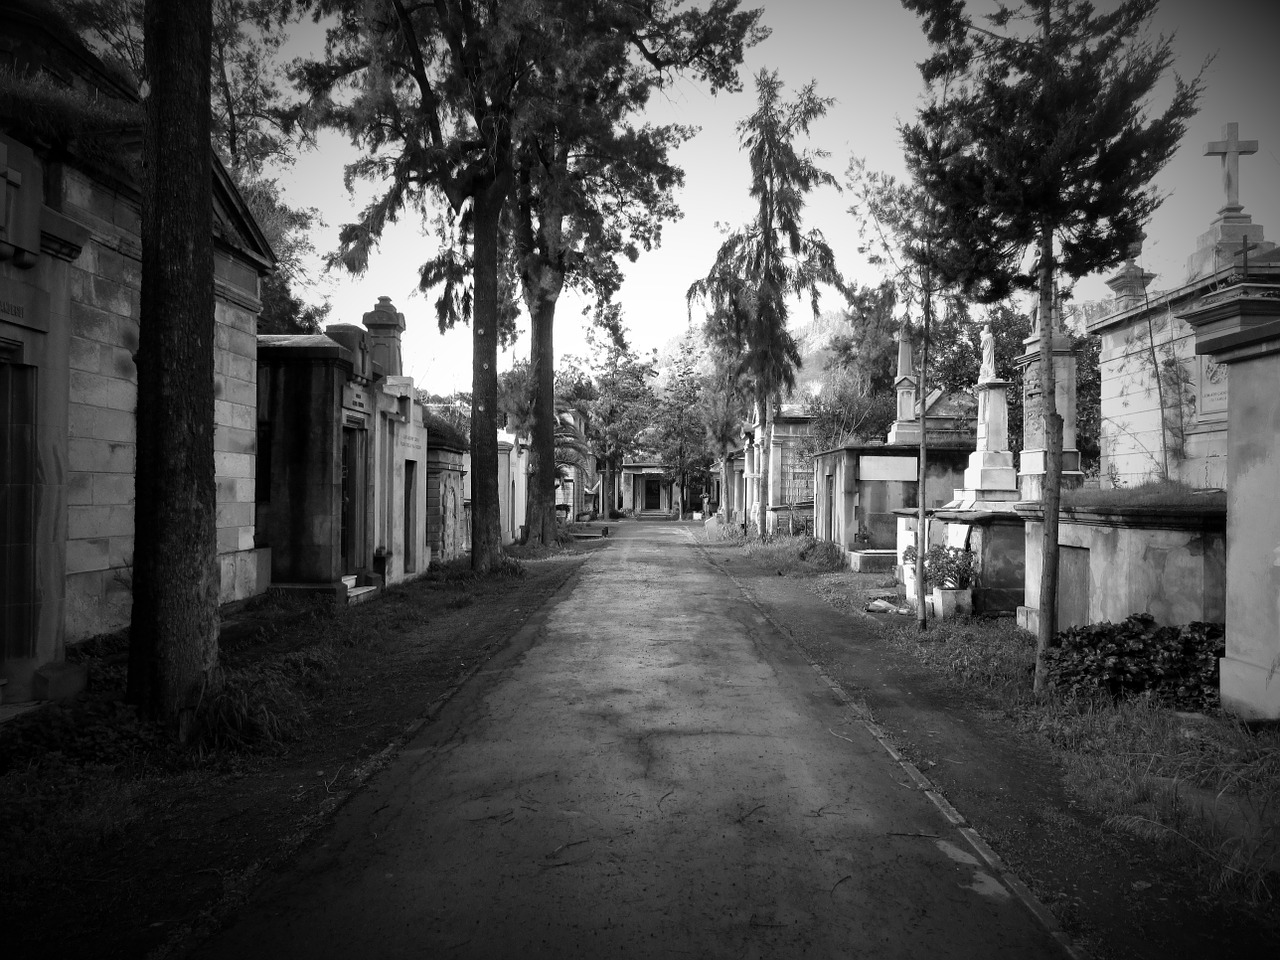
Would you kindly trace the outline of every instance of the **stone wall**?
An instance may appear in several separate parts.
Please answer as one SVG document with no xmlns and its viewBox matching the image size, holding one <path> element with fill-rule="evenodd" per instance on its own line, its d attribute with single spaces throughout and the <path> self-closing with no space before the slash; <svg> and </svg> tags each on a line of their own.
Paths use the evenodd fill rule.
<svg viewBox="0 0 1280 960">
<path fill-rule="evenodd" d="M 1058 594 L 1058 629 L 1104 621 L 1119 622 L 1134 613 L 1149 613 L 1161 624 L 1183 624 L 1195 621 L 1221 622 L 1225 619 L 1226 587 L 1226 523 L 1224 510 L 1176 511 L 1120 506 L 1102 514 L 1081 509 L 1062 511 L 1059 530 L 1060 558 Z M 1020 510 L 1025 516 L 1025 604 L 1017 610 L 1019 623 L 1031 631 L 1037 630 L 1040 579 L 1043 566 L 1043 523 L 1038 512 Z"/>
<path fill-rule="evenodd" d="M 1099 329 L 1102 341 L 1099 362 L 1101 382 L 1101 474 L 1131 486 L 1162 473 L 1167 452 L 1170 476 L 1196 487 L 1219 487 L 1225 484 L 1226 446 L 1226 370 L 1195 354 L 1190 327 L 1172 315 L 1173 304 L 1166 299 L 1142 315 L 1134 315 L 1125 322 Z M 1161 385 L 1164 391 L 1164 446 L 1161 437 Z M 1158 384 L 1152 357 L 1153 338 L 1156 362 L 1164 372 Z"/>
<path fill-rule="evenodd" d="M 67 455 L 66 640 L 74 641 L 127 626 L 130 612 L 134 521 L 134 471 L 148 466 L 135 463 L 137 378 L 134 354 L 138 347 L 141 280 L 138 197 L 97 182 L 78 169 L 64 166 L 60 180 L 62 212 L 88 229 L 91 237 L 69 270 L 71 333 Z M 255 452 L 257 273 L 219 250 L 215 264 L 218 301 L 215 310 L 215 466 L 217 481 L 217 538 L 221 579 L 220 602 L 226 603 L 259 594 L 266 585 L 254 541 L 253 485 Z"/>
</svg>

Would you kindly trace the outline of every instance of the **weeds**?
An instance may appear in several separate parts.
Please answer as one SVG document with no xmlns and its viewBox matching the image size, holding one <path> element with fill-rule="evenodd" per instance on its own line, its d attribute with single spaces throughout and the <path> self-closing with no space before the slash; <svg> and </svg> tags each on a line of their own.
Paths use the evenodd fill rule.
<svg viewBox="0 0 1280 960">
<path fill-rule="evenodd" d="M 809 575 L 840 570 L 845 564 L 843 552 L 836 544 L 806 536 L 777 535 L 766 539 L 744 538 L 743 545 L 747 555 L 760 565 L 776 568 L 779 573 L 785 575 Z"/>
<path fill-rule="evenodd" d="M 1132 487 L 1119 487 L 1112 489 L 1082 488 L 1064 489 L 1062 495 L 1062 507 L 1105 511 L 1109 508 L 1140 507 L 1154 507 L 1177 510 L 1220 511 L 1226 509 L 1226 494 L 1220 490 L 1200 490 L 1175 480 L 1154 480 Z"/>
</svg>

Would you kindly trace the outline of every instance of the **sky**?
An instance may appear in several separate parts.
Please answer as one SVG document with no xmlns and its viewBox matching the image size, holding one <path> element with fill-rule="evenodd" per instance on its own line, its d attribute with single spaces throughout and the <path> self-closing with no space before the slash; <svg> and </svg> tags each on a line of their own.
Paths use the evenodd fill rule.
<svg viewBox="0 0 1280 960">
<path fill-rule="evenodd" d="M 722 238 L 719 224 L 735 228 L 751 218 L 748 162 L 738 145 L 736 123 L 755 109 L 754 76 L 761 68 L 777 69 L 789 96 L 810 80 L 836 104 L 812 127 L 807 146 L 828 151 L 825 167 L 843 183 L 851 156 L 863 157 L 869 169 L 905 175 L 897 126 L 914 118 L 923 88 L 916 65 L 928 54 L 918 19 L 894 0 L 744 0 L 744 7 L 761 6 L 772 36 L 746 53 L 742 93 L 711 95 L 695 81 L 680 80 L 650 102 L 647 121 L 695 125 L 701 132 L 675 154 L 686 180 L 677 197 L 684 217 L 664 227 L 662 247 L 625 266 L 625 282 L 617 296 L 635 349 L 663 348 L 688 328 L 685 290 L 709 269 Z M 1280 103 L 1273 55 L 1280 15 L 1274 0 L 1164 0 L 1153 21 L 1154 32 L 1174 35 L 1175 69 L 1192 77 L 1210 55 L 1200 107 L 1179 150 L 1153 183 L 1166 198 L 1149 225 L 1140 264 L 1157 275 L 1152 289 L 1175 287 L 1185 279 L 1185 260 L 1224 202 L 1219 158 L 1203 156 L 1206 142 L 1220 139 L 1224 124 L 1238 121 L 1240 138 L 1260 141 L 1258 153 L 1240 158 L 1240 196 L 1245 212 L 1264 227 L 1267 240 L 1280 239 Z M 389 296 L 406 318 L 403 352 L 405 372 L 431 393 L 470 389 L 470 330 L 464 326 L 442 335 L 436 325 L 432 296 L 417 292 L 418 267 L 435 249 L 428 229 L 409 212 L 386 232 L 364 275 L 324 272 L 316 259 L 302 295 L 314 301 L 327 297 L 332 306 L 329 322 L 358 323 L 380 296 Z M 343 167 L 356 153 L 341 135 L 324 133 L 316 150 L 301 154 L 280 179 L 291 204 L 318 207 L 327 226 L 312 236 L 319 253 L 335 249 L 340 226 L 354 219 L 373 188 L 357 185 L 352 195 L 343 188 Z M 822 229 L 846 279 L 871 284 L 882 278 L 857 250 L 859 241 L 849 193 L 823 187 L 809 196 L 805 224 Z M 585 355 L 586 301 L 565 293 L 555 319 L 557 356 Z M 294 39 L 289 50 L 297 55 L 323 46 L 318 28 L 308 25 Z M 1098 300 L 1110 295 L 1100 275 L 1077 284 L 1076 300 Z M 529 356 L 526 320 L 520 338 L 500 359 L 500 369 Z M 1152 114 L 1168 103 L 1171 86 L 1152 95 Z M 810 320 L 809 307 L 797 305 L 792 322 Z M 822 310 L 839 309 L 837 297 L 827 296 Z"/>
</svg>

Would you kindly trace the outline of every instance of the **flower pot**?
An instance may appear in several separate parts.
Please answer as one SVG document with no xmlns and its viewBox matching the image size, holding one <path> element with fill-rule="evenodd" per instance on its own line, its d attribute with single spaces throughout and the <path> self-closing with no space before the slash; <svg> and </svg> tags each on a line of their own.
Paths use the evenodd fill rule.
<svg viewBox="0 0 1280 960">
<path fill-rule="evenodd" d="M 971 615 L 973 611 L 972 596 L 972 588 L 967 587 L 956 589 L 935 587 L 933 591 L 933 603 L 935 616 L 941 619 L 945 619 Z"/>
</svg>

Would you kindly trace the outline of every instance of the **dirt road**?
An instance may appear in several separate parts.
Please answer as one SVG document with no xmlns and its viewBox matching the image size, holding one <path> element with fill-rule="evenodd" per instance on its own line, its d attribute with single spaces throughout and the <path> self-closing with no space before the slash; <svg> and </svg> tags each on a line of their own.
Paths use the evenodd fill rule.
<svg viewBox="0 0 1280 960">
<path fill-rule="evenodd" d="M 810 667 L 678 525 L 624 524 L 611 548 L 593 556 L 552 604 L 337 816 L 331 829 L 284 874 L 265 883 L 232 926 L 195 953 L 201 957 L 720 957 L 1058 957 L 1066 955 L 1024 905 L 989 871 L 967 843 Z"/>
</svg>

